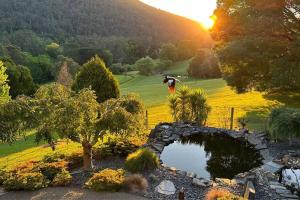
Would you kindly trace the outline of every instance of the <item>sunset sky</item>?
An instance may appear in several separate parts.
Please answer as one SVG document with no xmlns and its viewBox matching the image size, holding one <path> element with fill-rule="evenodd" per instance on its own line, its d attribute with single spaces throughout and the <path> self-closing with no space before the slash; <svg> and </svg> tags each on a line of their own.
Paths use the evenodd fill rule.
<svg viewBox="0 0 300 200">
<path fill-rule="evenodd" d="M 199 22 L 206 28 L 211 28 L 214 23 L 213 19 L 211 17 L 213 14 L 213 12 L 216 7 L 216 0 L 140 0 L 143 2 L 152 6 L 172 13 L 189 18 L 195 20 Z"/>
</svg>

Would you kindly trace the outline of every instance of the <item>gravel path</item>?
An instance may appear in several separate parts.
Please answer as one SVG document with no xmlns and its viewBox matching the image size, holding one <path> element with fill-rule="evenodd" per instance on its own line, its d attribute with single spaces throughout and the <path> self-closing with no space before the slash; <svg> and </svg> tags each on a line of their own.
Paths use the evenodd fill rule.
<svg viewBox="0 0 300 200">
<path fill-rule="evenodd" d="M 94 200 L 98 199 L 105 200 L 146 200 L 146 198 L 126 193 L 99 193 L 88 190 L 77 188 L 58 187 L 54 188 L 55 187 L 52 187 L 33 192 L 26 192 L 22 191 L 16 192 L 9 192 L 0 196 L 0 200 Z"/>
</svg>

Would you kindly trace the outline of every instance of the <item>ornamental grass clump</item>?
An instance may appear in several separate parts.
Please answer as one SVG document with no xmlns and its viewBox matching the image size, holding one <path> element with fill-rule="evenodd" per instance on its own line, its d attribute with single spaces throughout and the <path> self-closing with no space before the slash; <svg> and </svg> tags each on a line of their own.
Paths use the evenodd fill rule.
<svg viewBox="0 0 300 200">
<path fill-rule="evenodd" d="M 148 187 L 148 182 L 142 175 L 138 174 L 134 174 L 125 178 L 125 185 L 127 189 L 131 192 L 135 192 L 146 191 Z"/>
<path fill-rule="evenodd" d="M 153 170 L 157 168 L 159 164 L 159 160 L 156 154 L 150 150 L 146 148 L 142 148 L 131 154 L 127 156 L 125 163 L 126 169 L 130 170 L 129 171 L 134 173 L 139 172 L 150 170 Z"/>
<path fill-rule="evenodd" d="M 125 171 L 122 169 L 115 170 L 111 169 L 105 169 L 97 173 L 96 173 L 85 183 L 86 187 L 93 190 L 98 192 L 105 191 L 116 192 L 122 189 L 124 183 L 125 177 L 124 178 Z"/>
</svg>

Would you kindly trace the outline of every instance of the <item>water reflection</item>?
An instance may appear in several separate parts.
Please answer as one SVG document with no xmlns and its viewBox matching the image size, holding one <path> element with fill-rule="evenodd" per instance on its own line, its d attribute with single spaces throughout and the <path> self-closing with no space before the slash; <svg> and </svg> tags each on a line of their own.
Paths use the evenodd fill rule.
<svg viewBox="0 0 300 200">
<path fill-rule="evenodd" d="M 236 174 L 247 171 L 257 166 L 261 165 L 261 158 L 258 152 L 244 144 L 229 137 L 221 135 L 209 136 L 195 135 L 193 136 L 181 138 L 181 140 L 170 145 L 165 148 L 161 155 L 162 161 L 169 166 L 172 166 L 182 170 L 189 171 L 197 173 L 198 176 L 209 179 L 213 179 L 219 177 L 232 179 Z"/>
</svg>

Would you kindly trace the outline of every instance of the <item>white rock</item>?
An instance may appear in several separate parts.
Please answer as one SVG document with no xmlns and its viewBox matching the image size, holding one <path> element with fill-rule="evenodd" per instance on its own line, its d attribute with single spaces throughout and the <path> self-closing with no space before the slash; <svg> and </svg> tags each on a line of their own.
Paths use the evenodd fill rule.
<svg viewBox="0 0 300 200">
<path fill-rule="evenodd" d="M 170 171 L 175 172 L 176 172 L 177 169 L 174 167 L 170 167 Z"/>
<path fill-rule="evenodd" d="M 202 187 L 206 187 L 207 186 L 202 180 L 195 178 L 193 178 L 192 184 L 198 186 Z"/>
<path fill-rule="evenodd" d="M 168 125 L 162 125 L 161 127 L 164 129 L 169 129 L 171 127 Z"/>
<path fill-rule="evenodd" d="M 193 172 L 189 172 L 188 171 L 187 176 L 191 178 L 195 178 L 197 175 Z"/>
<path fill-rule="evenodd" d="M 175 194 L 176 190 L 174 183 L 170 181 L 166 180 L 162 181 L 156 188 L 155 191 L 161 194 L 168 195 L 170 195 Z"/>
</svg>

